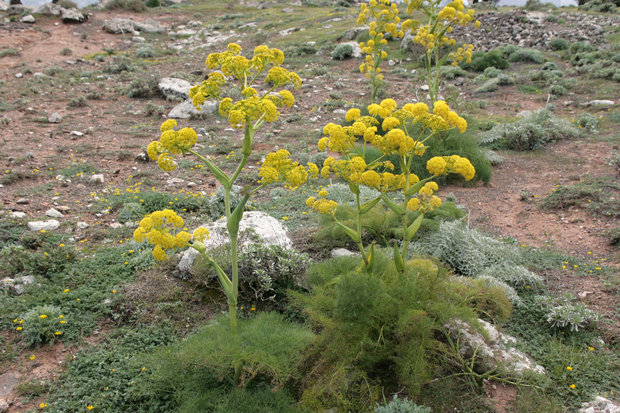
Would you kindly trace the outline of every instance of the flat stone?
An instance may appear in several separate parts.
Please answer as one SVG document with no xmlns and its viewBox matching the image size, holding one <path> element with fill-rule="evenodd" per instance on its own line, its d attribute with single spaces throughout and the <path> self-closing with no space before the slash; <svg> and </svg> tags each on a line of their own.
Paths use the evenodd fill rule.
<svg viewBox="0 0 620 413">
<path fill-rule="evenodd" d="M 35 23 L 35 18 L 31 15 L 27 15 L 23 17 L 22 16 L 21 22 L 26 23 Z"/>
<path fill-rule="evenodd" d="M 599 396 L 595 396 L 594 400 L 587 402 L 583 403 L 578 413 L 620 413 L 620 406 L 616 403 L 603 397 Z"/>
<path fill-rule="evenodd" d="M 360 255 L 356 253 L 351 251 L 344 248 L 336 248 L 338 249 L 333 249 L 331 252 L 331 257 L 334 258 L 344 257 Z"/>
<path fill-rule="evenodd" d="M 19 377 L 12 373 L 8 372 L 0 376 L 0 398 L 5 399 L 12 393 L 15 388 L 19 383 Z"/>
<path fill-rule="evenodd" d="M 89 226 L 89 224 L 85 222 L 77 222 L 76 226 L 77 226 L 78 229 L 87 229 Z"/>
<path fill-rule="evenodd" d="M 167 185 L 172 186 L 178 185 L 185 182 L 185 180 L 180 178 L 172 177 L 174 178 L 169 178 L 166 182 Z"/>
<path fill-rule="evenodd" d="M 54 218 L 63 218 L 64 216 L 62 213 L 57 210 L 53 208 L 51 208 L 45 212 L 45 215 Z"/>
<path fill-rule="evenodd" d="M 202 114 L 211 114 L 216 111 L 218 106 L 218 102 L 214 101 L 205 101 L 200 111 L 195 108 L 190 100 L 187 100 L 175 106 L 169 113 L 167 117 L 175 119 L 188 119 L 194 116 L 198 116 Z"/>
<path fill-rule="evenodd" d="M 16 200 L 16 204 L 20 205 L 24 205 L 29 204 L 29 200 L 26 198 L 20 198 Z"/>
<path fill-rule="evenodd" d="M 28 223 L 27 225 L 30 231 L 40 231 L 42 230 L 49 231 L 57 229 L 60 225 L 59 221 L 55 220 L 49 220 L 45 221 L 33 221 Z"/>
<path fill-rule="evenodd" d="M 587 103 L 588 106 L 611 106 L 615 105 L 615 102 L 612 100 L 592 100 Z"/>
<path fill-rule="evenodd" d="M 84 135 L 84 133 L 79 131 L 74 131 L 76 130 L 70 132 L 70 134 L 74 136 L 80 137 Z"/>
<path fill-rule="evenodd" d="M 26 217 L 26 213 L 19 211 L 14 211 L 11 213 L 11 217 L 13 218 L 17 218 L 19 219 L 24 218 Z"/>
<path fill-rule="evenodd" d="M 110 224 L 110 228 L 117 229 L 122 228 L 123 226 L 123 224 L 115 222 L 115 223 Z"/>
</svg>

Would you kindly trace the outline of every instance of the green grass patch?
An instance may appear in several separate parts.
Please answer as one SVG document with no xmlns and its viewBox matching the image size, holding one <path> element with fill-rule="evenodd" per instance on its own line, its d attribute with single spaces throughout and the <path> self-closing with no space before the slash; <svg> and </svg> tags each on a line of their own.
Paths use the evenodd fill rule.
<svg viewBox="0 0 620 413">
<path fill-rule="evenodd" d="M 598 177 L 596 178 L 587 178 L 577 184 L 561 186 L 557 188 L 543 199 L 540 203 L 540 207 L 544 209 L 559 210 L 567 209 L 571 207 L 583 208 L 597 215 L 612 217 L 620 217 L 620 204 L 617 202 L 620 195 L 620 185 L 615 177 Z"/>
</svg>

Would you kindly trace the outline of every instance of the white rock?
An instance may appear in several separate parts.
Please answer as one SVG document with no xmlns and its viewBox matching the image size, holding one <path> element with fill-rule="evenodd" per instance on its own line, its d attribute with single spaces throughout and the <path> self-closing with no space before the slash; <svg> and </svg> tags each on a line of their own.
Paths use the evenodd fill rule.
<svg viewBox="0 0 620 413">
<path fill-rule="evenodd" d="M 361 58 L 362 56 L 362 52 L 360 47 L 358 43 L 354 41 L 350 42 L 345 42 L 341 44 L 346 44 L 352 46 L 353 50 L 352 55 L 353 58 Z"/>
<path fill-rule="evenodd" d="M 76 226 L 77 226 L 78 229 L 87 229 L 89 226 L 89 224 L 85 222 L 77 222 Z"/>
<path fill-rule="evenodd" d="M 392 66 L 396 65 L 396 61 L 395 61 L 392 59 L 391 58 L 388 62 L 389 67 L 390 66 Z"/>
<path fill-rule="evenodd" d="M 49 220 L 45 221 L 33 221 L 28 223 L 27 225 L 30 231 L 40 231 L 42 230 L 49 231 L 57 229 L 60 225 L 59 221 L 55 220 Z"/>
<path fill-rule="evenodd" d="M 89 178 L 89 182 L 94 183 L 98 183 L 103 184 L 105 180 L 103 174 L 94 174 Z"/>
<path fill-rule="evenodd" d="M 184 99 L 188 99 L 189 95 L 189 91 L 192 86 L 190 82 L 182 79 L 166 77 L 161 79 L 158 84 L 158 87 L 164 96 L 169 97 L 179 97 Z"/>
<path fill-rule="evenodd" d="M 239 226 L 239 240 L 240 246 L 247 245 L 254 243 L 259 243 L 263 245 L 277 245 L 288 249 L 292 249 L 292 242 L 288 235 L 286 230 L 280 221 L 263 212 L 257 211 L 245 212 Z M 229 241 L 225 217 L 220 220 L 201 226 L 210 230 L 210 238 L 205 241 L 205 245 L 208 251 Z M 188 248 L 184 253 L 178 265 L 178 269 L 184 273 L 190 273 L 194 262 L 199 253 L 192 248 Z M 252 236 L 244 236 L 245 233 Z"/>
<path fill-rule="evenodd" d="M 61 18 L 64 24 L 65 23 L 79 23 L 83 22 L 87 19 L 86 18 L 79 10 L 75 8 L 71 8 L 67 9 L 63 8 L 61 14 Z"/>
<path fill-rule="evenodd" d="M 170 186 L 174 186 L 185 182 L 185 180 L 180 178 L 172 177 L 174 178 L 169 178 L 166 182 L 166 184 Z"/>
<path fill-rule="evenodd" d="M 63 8 L 57 4 L 51 3 L 45 3 L 34 10 L 35 15 L 36 14 L 45 15 L 51 16 L 49 15 L 58 16 L 61 14 Z"/>
<path fill-rule="evenodd" d="M 123 225 L 117 222 L 110 224 L 110 228 L 114 229 L 118 229 L 123 227 Z"/>
<path fill-rule="evenodd" d="M 530 371 L 540 374 L 545 374 L 545 368 L 537 364 L 526 354 L 514 347 L 518 341 L 513 337 L 499 332 L 492 324 L 480 319 L 478 321 L 486 332 L 489 339 L 487 339 L 467 324 L 461 321 L 456 321 L 452 324 L 446 326 L 454 341 L 460 342 L 459 353 L 466 359 L 471 358 L 475 350 L 476 353 L 476 362 L 474 368 L 477 372 L 483 373 L 491 370 L 497 367 L 498 362 L 505 363 L 507 368 L 516 373 L 521 373 L 525 371 Z"/>
<path fill-rule="evenodd" d="M 84 133 L 79 131 L 74 131 L 76 130 L 70 132 L 70 134 L 74 136 L 80 137 L 84 135 Z"/>
<path fill-rule="evenodd" d="M 175 119 L 188 119 L 193 116 L 204 114 L 211 114 L 216 111 L 218 106 L 218 102 L 214 101 L 205 101 L 200 111 L 195 108 L 190 100 L 187 100 L 175 106 L 169 113 L 167 117 Z"/>
<path fill-rule="evenodd" d="M 333 258 L 344 257 L 360 255 L 356 253 L 351 251 L 344 248 L 336 248 L 338 249 L 333 249 L 331 252 L 331 257 Z"/>
<path fill-rule="evenodd" d="M 53 208 L 51 208 L 45 212 L 45 215 L 54 218 L 63 218 L 64 216 L 62 213 Z"/>
<path fill-rule="evenodd" d="M 594 400 L 590 402 L 586 402 L 582 404 L 581 408 L 577 413 L 620 413 L 620 406 L 616 403 L 600 396 L 595 396 Z"/>
<path fill-rule="evenodd" d="M 20 72 L 20 73 L 15 74 L 16 79 L 17 78 L 21 78 L 23 77 L 23 73 Z"/>
<path fill-rule="evenodd" d="M 427 85 L 422 85 L 421 87 L 420 85 L 420 90 L 423 91 L 429 91 L 429 86 Z"/>
<path fill-rule="evenodd" d="M 62 121 L 62 117 L 59 113 L 55 112 L 48 117 L 48 122 L 51 123 L 59 123 Z"/>
<path fill-rule="evenodd" d="M 589 106 L 611 106 L 615 105 L 615 102 L 612 100 L 593 100 L 589 102 L 586 104 Z"/>
<path fill-rule="evenodd" d="M 0 11 L 7 11 L 9 7 L 9 3 L 5 1 L 1 0 L 0 1 Z"/>
<path fill-rule="evenodd" d="M 26 213 L 19 211 L 14 211 L 11 213 L 11 217 L 14 218 L 16 218 L 20 219 L 26 217 Z"/>
<path fill-rule="evenodd" d="M 22 16 L 21 22 L 26 23 L 35 23 L 35 18 L 31 15 L 27 15 L 23 17 Z"/>
</svg>

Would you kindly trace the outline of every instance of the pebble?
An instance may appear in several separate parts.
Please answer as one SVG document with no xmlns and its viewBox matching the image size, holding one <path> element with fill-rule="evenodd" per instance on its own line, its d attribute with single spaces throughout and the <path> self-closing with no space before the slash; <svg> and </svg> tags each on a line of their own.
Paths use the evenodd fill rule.
<svg viewBox="0 0 620 413">
<path fill-rule="evenodd" d="M 29 204 L 29 200 L 25 198 L 19 198 L 18 200 L 17 198 L 16 204 L 20 205 L 24 205 Z"/>
<path fill-rule="evenodd" d="M 16 218 L 20 219 L 26 217 L 26 213 L 19 211 L 14 211 L 11 213 L 11 217 L 14 218 Z"/>
<path fill-rule="evenodd" d="M 61 218 L 65 216 L 60 212 L 57 210 L 53 208 L 51 208 L 45 212 L 45 215 L 54 218 Z"/>
<path fill-rule="evenodd" d="M 103 174 L 94 174 L 89 178 L 89 182 L 94 183 L 98 183 L 103 184 L 105 180 Z"/>
<path fill-rule="evenodd" d="M 76 224 L 78 229 L 87 229 L 89 226 L 89 224 L 85 222 L 77 222 L 77 224 Z"/>
</svg>

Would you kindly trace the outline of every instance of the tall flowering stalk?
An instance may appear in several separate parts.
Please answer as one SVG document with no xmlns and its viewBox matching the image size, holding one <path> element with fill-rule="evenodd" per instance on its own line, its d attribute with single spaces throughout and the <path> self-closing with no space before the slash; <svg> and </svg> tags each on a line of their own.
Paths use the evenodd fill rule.
<svg viewBox="0 0 620 413">
<path fill-rule="evenodd" d="M 457 43 L 456 39 L 449 37 L 455 25 L 465 26 L 471 24 L 476 28 L 480 28 L 481 22 L 474 19 L 474 9 L 466 10 L 462 0 L 454 0 L 443 8 L 439 9 L 440 0 L 405 0 L 407 14 L 411 14 L 416 11 L 422 12 L 427 17 L 426 24 L 411 20 L 407 20 L 408 26 L 402 30 L 409 30 L 414 36 L 414 43 L 419 44 L 425 48 L 425 66 L 431 104 L 435 102 L 438 98 L 440 75 L 440 68 L 450 59 L 452 66 L 457 66 L 459 62 L 465 60 L 470 63 L 474 47 L 473 44 L 464 44 L 455 49 Z M 442 53 L 442 47 L 449 47 L 453 50 Z"/>
<path fill-rule="evenodd" d="M 369 79 L 371 86 L 371 103 L 375 103 L 376 97 L 384 78 L 380 66 L 381 62 L 387 58 L 388 54 L 388 44 L 387 37 L 388 35 L 395 39 L 402 38 L 405 32 L 397 27 L 400 21 L 399 12 L 396 3 L 393 3 L 389 0 L 371 0 L 367 3 L 361 3 L 361 11 L 358 17 L 357 24 L 369 23 L 369 41 L 359 43 L 362 53 L 366 55 L 364 63 L 360 65 L 359 70 Z"/>
<path fill-rule="evenodd" d="M 154 246 L 153 255 L 158 260 L 164 260 L 168 256 L 166 251 L 187 247 L 192 247 L 214 266 L 220 283 L 227 297 L 231 329 L 237 330 L 237 304 L 239 284 L 238 265 L 238 238 L 239 226 L 247 202 L 254 193 L 271 183 L 282 182 L 289 188 L 294 189 L 305 183 L 309 176 L 316 176 L 319 168 L 314 164 L 301 165 L 289 159 L 290 153 L 284 149 L 267 154 L 259 172 L 260 180 L 255 188 L 245 187 L 242 199 L 235 208 L 231 208 L 230 193 L 252 154 L 252 146 L 255 133 L 265 122 L 272 122 L 278 120 L 280 107 L 291 107 L 294 102 L 294 95 L 283 87 L 291 85 L 297 89 L 301 86 L 301 79 L 296 73 L 288 71 L 280 66 L 284 60 L 283 52 L 263 45 L 255 47 L 252 59 L 241 56 L 242 48 L 232 42 L 224 52 L 210 54 L 206 60 L 206 66 L 213 70 L 205 81 L 191 88 L 190 97 L 198 110 L 207 99 L 219 99 L 219 113 L 226 118 L 232 127 L 244 131 L 241 153 L 242 157 L 236 168 L 230 173 L 218 167 L 212 160 L 193 149 L 197 139 L 197 133 L 190 127 L 174 130 L 178 123 L 172 118 L 162 123 L 160 139 L 149 144 L 147 150 L 149 157 L 157 162 L 161 170 L 170 171 L 177 168 L 175 157 L 191 154 L 200 159 L 223 187 L 225 194 L 225 213 L 232 257 L 231 274 L 226 273 L 209 254 L 204 243 L 210 233 L 204 228 L 199 228 L 191 234 L 185 231 L 182 218 L 171 210 L 157 211 L 145 217 L 134 233 L 134 239 L 139 242 L 146 241 Z M 223 86 L 231 79 L 240 86 L 242 98 L 236 101 L 223 95 Z"/>
<path fill-rule="evenodd" d="M 416 158 L 423 155 L 426 149 L 425 142 L 438 132 L 457 127 L 462 133 L 467 129 L 467 123 L 443 101 L 436 101 L 431 112 L 425 103 L 408 103 L 399 108 L 394 99 L 385 99 L 379 104 L 372 104 L 367 107 L 369 115 L 363 117 L 360 110 L 355 108 L 348 111 L 345 118 L 351 125 L 343 126 L 331 123 L 324 127 L 323 132 L 326 136 L 320 139 L 318 146 L 321 151 L 328 149 L 341 155 L 339 160 L 328 156 L 320 173 L 325 178 L 335 175 L 346 181 L 356 200 L 356 225 L 353 229 L 339 221 L 335 215 L 339 204 L 328 198 L 329 194 L 324 190 L 318 193 L 318 197 L 309 197 L 305 203 L 316 212 L 331 215 L 335 221 L 358 245 L 366 269 L 370 271 L 373 266 L 373 246 L 364 246 L 362 239 L 362 216 L 381 201 L 400 218 L 403 230 L 400 249 L 394 244 L 394 261 L 398 271 L 403 272 L 409 243 L 419 228 L 426 213 L 441 205 L 441 199 L 433 194 L 439 189 L 433 178 L 449 173 L 459 173 L 467 180 L 471 180 L 476 172 L 470 161 L 457 155 L 430 158 L 426 166 L 432 176 L 422 180 L 411 171 Z M 365 186 L 380 192 L 378 197 L 362 204 L 360 200 L 360 186 Z M 368 144 L 376 148 L 384 155 L 369 164 L 364 160 Z M 383 159 L 389 155 L 398 155 L 401 173 L 394 174 L 395 165 Z M 406 211 L 418 211 L 419 215 L 412 222 Z M 360 138 L 364 142 L 360 149 L 354 143 Z M 379 134 L 379 125 L 383 133 Z"/>
<path fill-rule="evenodd" d="M 378 91 L 383 79 L 380 66 L 381 62 L 387 58 L 389 53 L 387 37 L 394 39 L 402 38 L 406 32 L 414 33 L 414 43 L 419 44 L 425 48 L 425 72 L 429 88 L 430 101 L 432 105 L 438 98 L 440 75 L 440 69 L 449 59 L 454 67 L 462 60 L 470 62 L 474 46 L 470 44 L 464 44 L 456 48 L 456 39 L 450 37 L 454 26 L 459 25 L 464 26 L 471 24 L 476 28 L 480 28 L 480 22 L 473 17 L 474 13 L 473 9 L 466 10 L 462 0 L 455 0 L 440 9 L 441 0 L 403 0 L 406 7 L 406 14 L 411 15 L 415 12 L 422 12 L 427 19 L 425 24 L 411 18 L 408 18 L 401 22 L 397 3 L 390 0 L 371 0 L 361 4 L 357 24 L 368 24 L 370 40 L 360 43 L 361 50 L 366 56 L 365 61 L 359 68 L 361 73 L 365 73 L 371 84 L 371 103 L 375 103 Z"/>
</svg>

